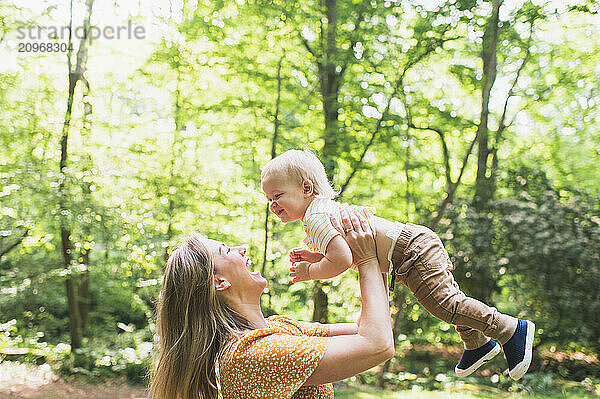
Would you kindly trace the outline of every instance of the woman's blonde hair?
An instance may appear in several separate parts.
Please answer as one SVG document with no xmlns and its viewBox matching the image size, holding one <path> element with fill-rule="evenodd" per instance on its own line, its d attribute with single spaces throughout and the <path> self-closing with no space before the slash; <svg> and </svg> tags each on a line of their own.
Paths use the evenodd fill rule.
<svg viewBox="0 0 600 399">
<path fill-rule="evenodd" d="M 305 180 L 310 180 L 313 184 L 315 195 L 318 198 L 334 199 L 338 194 L 334 189 L 327 176 L 324 166 L 314 153 L 307 149 L 305 150 L 289 150 L 267 162 L 264 166 L 261 173 L 261 179 L 264 179 L 270 175 L 282 173 L 286 176 L 297 180 L 300 185 Z"/>
<path fill-rule="evenodd" d="M 251 328 L 248 321 L 230 308 L 217 294 L 214 281 L 214 265 L 212 256 L 206 244 L 206 238 L 195 232 L 171 253 L 166 266 L 156 310 L 156 322 L 158 338 L 158 350 L 155 354 L 155 366 L 151 376 L 150 395 L 151 399 L 215 399 L 219 397 L 217 379 L 217 363 L 227 344 L 234 337 L 239 336 L 240 332 Z"/>
</svg>

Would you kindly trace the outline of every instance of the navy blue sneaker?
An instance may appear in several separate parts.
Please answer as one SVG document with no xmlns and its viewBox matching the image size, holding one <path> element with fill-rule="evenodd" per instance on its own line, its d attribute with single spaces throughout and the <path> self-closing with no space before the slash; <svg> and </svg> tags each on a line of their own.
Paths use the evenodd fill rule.
<svg viewBox="0 0 600 399">
<path fill-rule="evenodd" d="M 533 341 L 535 330 L 535 324 L 531 321 L 519 319 L 516 331 L 507 343 L 503 345 L 504 353 L 508 363 L 509 376 L 513 379 L 518 380 L 526 373 L 531 363 L 533 346 Z"/>
<path fill-rule="evenodd" d="M 500 351 L 500 345 L 491 338 L 486 344 L 476 349 L 470 350 L 464 350 L 463 354 L 460 361 L 455 368 L 455 373 L 460 377 L 465 377 L 471 374 L 485 363 L 497 355 Z"/>
</svg>

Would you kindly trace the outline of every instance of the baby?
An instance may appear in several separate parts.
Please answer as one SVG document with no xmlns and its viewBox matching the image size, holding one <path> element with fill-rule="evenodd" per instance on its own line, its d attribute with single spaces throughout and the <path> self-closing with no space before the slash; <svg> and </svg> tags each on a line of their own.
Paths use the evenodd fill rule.
<svg viewBox="0 0 600 399">
<path fill-rule="evenodd" d="M 319 159 L 310 151 L 290 150 L 268 162 L 261 172 L 261 186 L 270 204 L 270 210 L 284 223 L 301 220 L 306 234 L 305 242 L 310 249 L 294 248 L 290 252 L 292 282 L 325 279 L 339 275 L 353 265 L 351 251 L 339 232 L 331 224 L 330 215 L 339 215 L 339 209 L 360 212 L 366 216 L 374 233 L 381 272 L 385 274 L 392 273 L 390 289 L 394 289 L 394 283 L 399 282 L 408 287 L 417 299 L 431 314 L 448 323 L 454 325 L 464 344 L 465 350 L 454 371 L 461 377 L 469 375 L 500 352 L 501 345 L 507 358 L 509 376 L 518 381 L 527 371 L 531 362 L 535 326 L 533 322 L 519 319 L 500 313 L 497 309 L 465 295 L 460 289 L 451 272 L 453 266 L 439 237 L 428 228 L 410 223 L 402 224 L 377 217 L 373 208 L 344 204 L 334 201 L 336 194 Z"/>
</svg>

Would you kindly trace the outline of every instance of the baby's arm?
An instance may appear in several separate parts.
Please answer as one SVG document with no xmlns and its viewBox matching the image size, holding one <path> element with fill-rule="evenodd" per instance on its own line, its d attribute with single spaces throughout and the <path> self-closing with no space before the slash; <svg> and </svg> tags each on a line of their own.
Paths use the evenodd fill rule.
<svg viewBox="0 0 600 399">
<path fill-rule="evenodd" d="M 326 279 L 334 277 L 340 274 L 349 268 L 352 264 L 352 254 L 348 245 L 344 239 L 338 234 L 328 244 L 323 258 L 319 261 L 314 263 L 304 262 L 305 261 L 293 263 L 290 269 L 290 274 L 293 283 L 302 281 Z"/>
</svg>

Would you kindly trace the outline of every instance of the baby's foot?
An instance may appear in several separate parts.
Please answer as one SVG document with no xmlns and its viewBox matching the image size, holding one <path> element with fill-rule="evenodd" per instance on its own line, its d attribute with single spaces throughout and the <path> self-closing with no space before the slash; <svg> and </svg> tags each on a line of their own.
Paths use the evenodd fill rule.
<svg viewBox="0 0 600 399">
<path fill-rule="evenodd" d="M 487 343 L 479 348 L 471 350 L 464 350 L 463 354 L 460 361 L 455 368 L 455 373 L 460 377 L 465 377 L 471 374 L 485 363 L 497 355 L 500 351 L 500 345 L 491 338 Z"/>
<path fill-rule="evenodd" d="M 508 342 L 502 346 L 509 368 L 509 375 L 512 379 L 517 380 L 521 378 L 527 371 L 531 363 L 532 357 L 533 341 L 535 330 L 535 324 L 531 321 L 519 319 L 516 331 Z"/>
<path fill-rule="evenodd" d="M 290 257 L 290 262 L 294 263 L 295 262 L 305 261 L 310 263 L 314 263 L 318 262 L 323 258 L 322 254 L 316 252 L 312 252 L 306 249 L 298 247 L 300 248 L 295 248 L 291 250 L 289 255 Z"/>
</svg>

